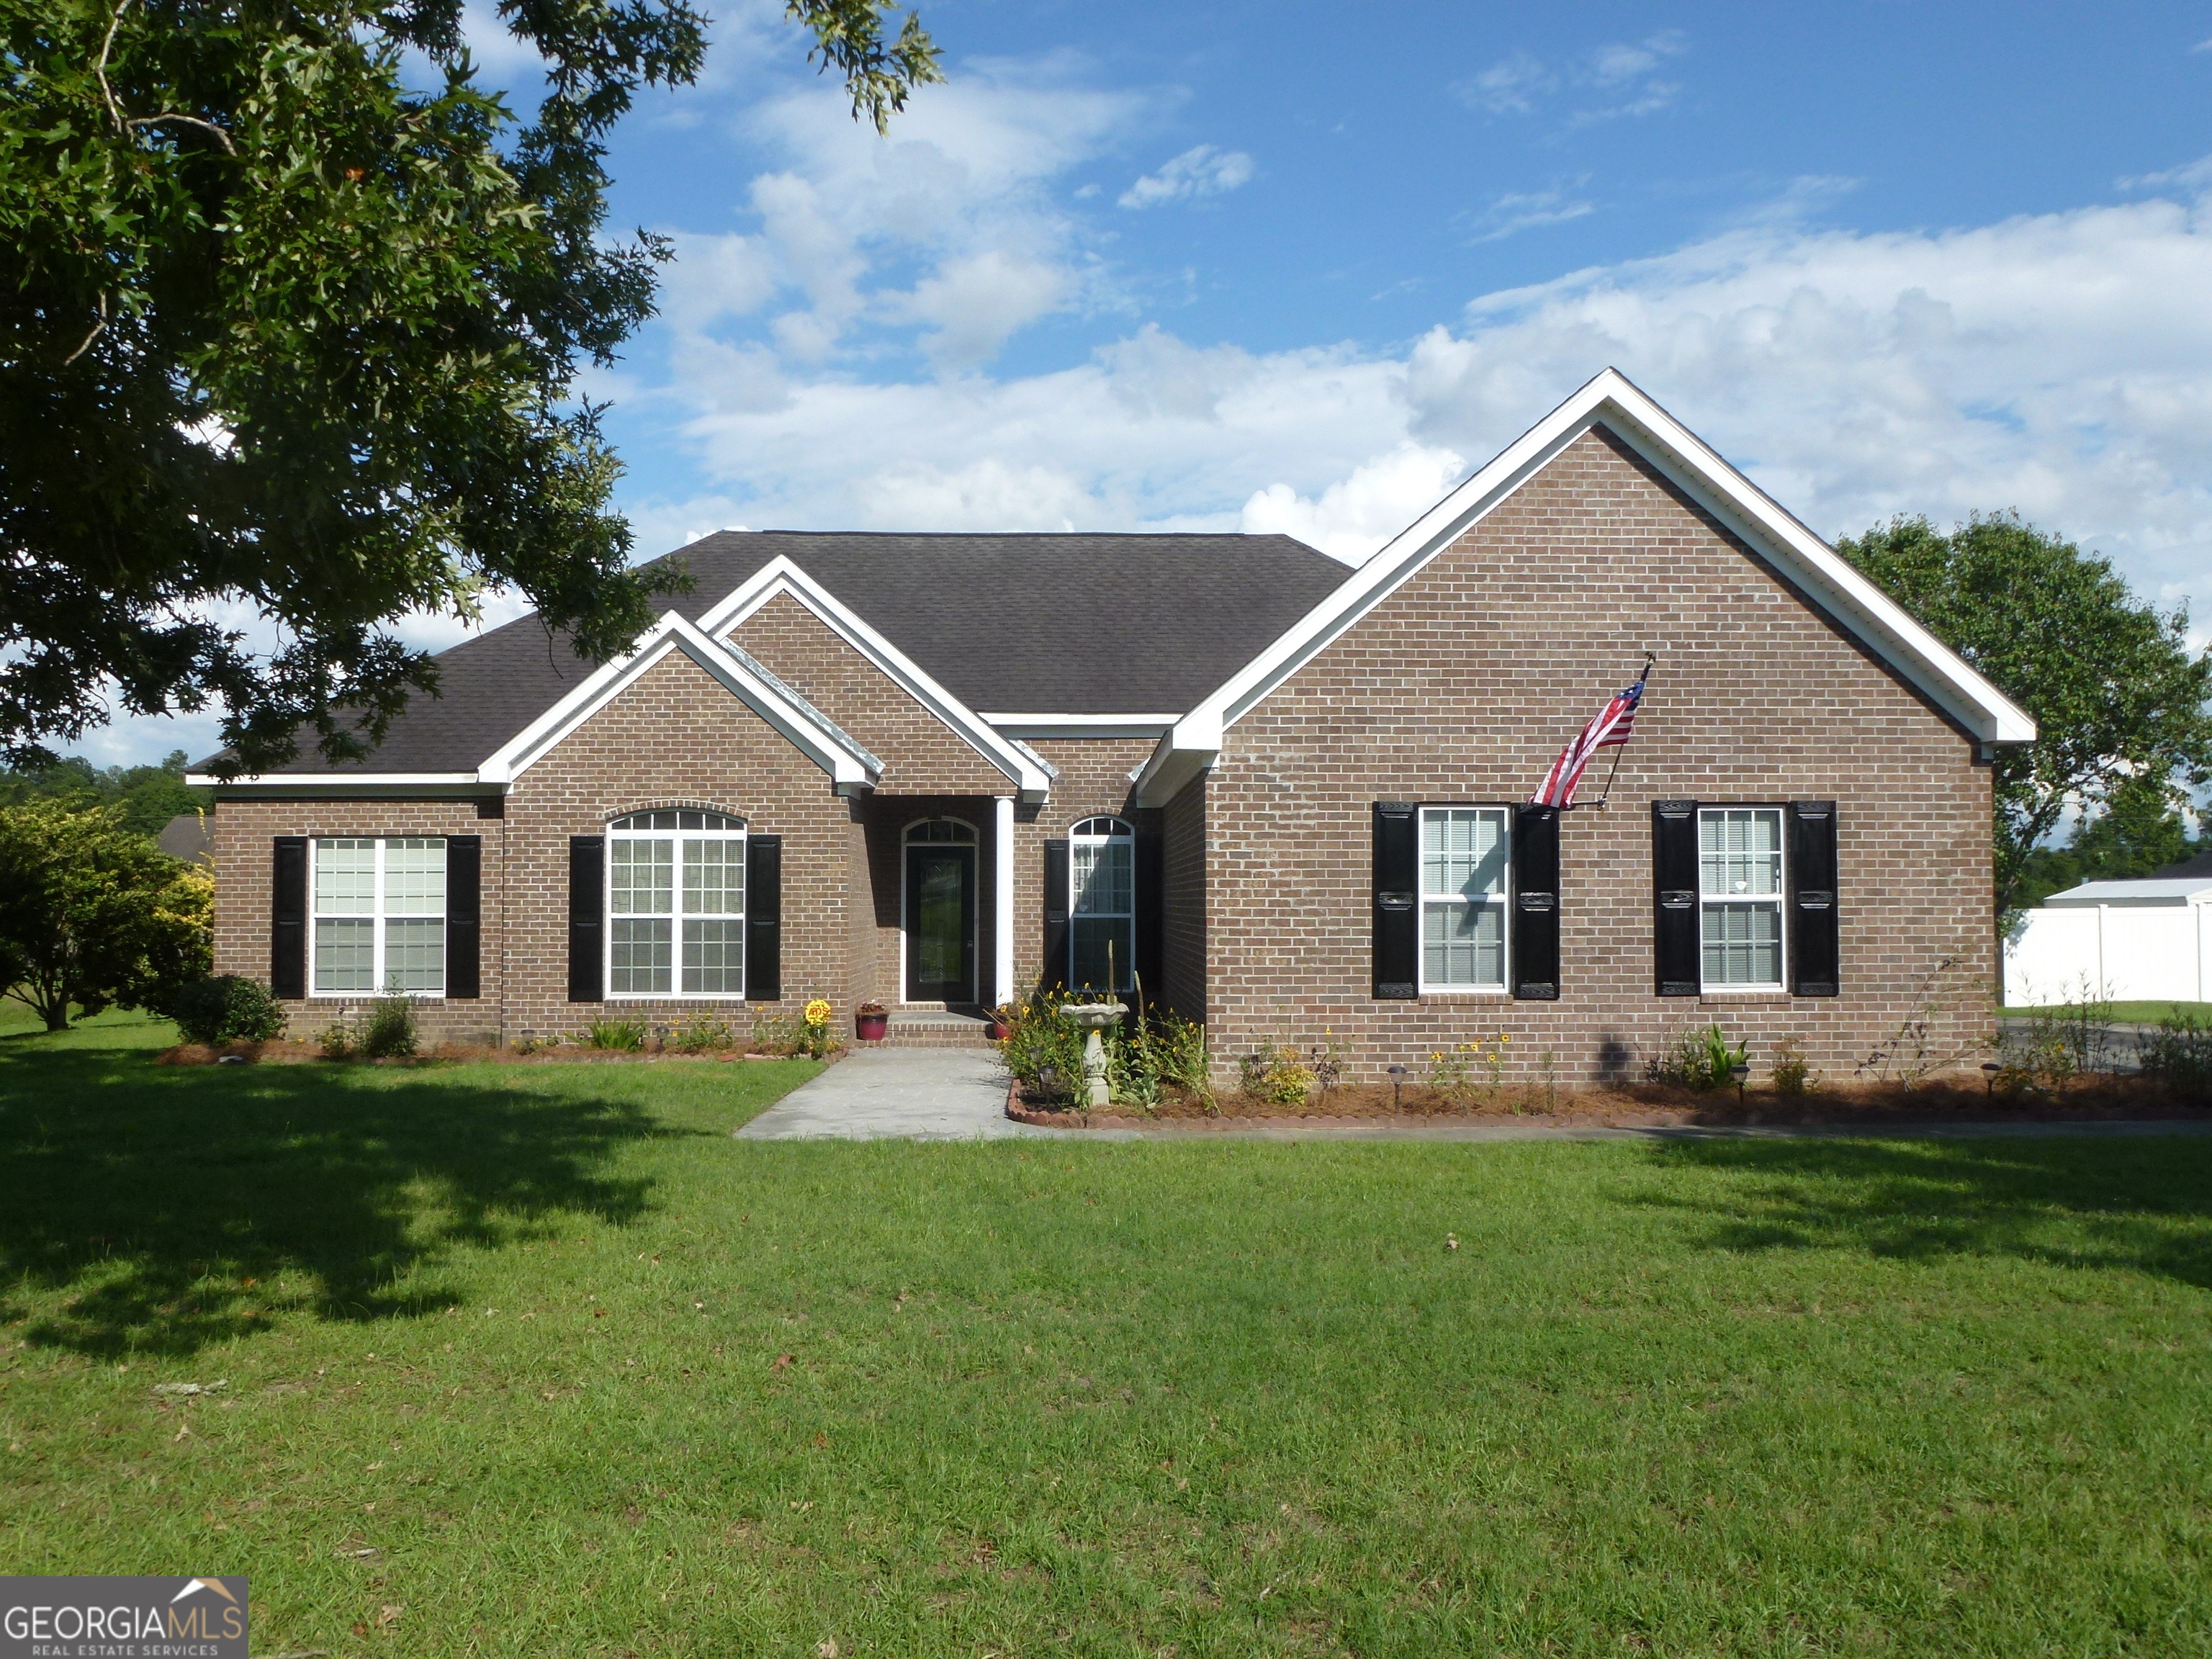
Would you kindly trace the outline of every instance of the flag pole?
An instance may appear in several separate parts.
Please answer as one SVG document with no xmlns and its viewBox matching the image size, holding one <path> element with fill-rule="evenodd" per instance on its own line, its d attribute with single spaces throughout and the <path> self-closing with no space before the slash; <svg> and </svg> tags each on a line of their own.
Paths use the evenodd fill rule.
<svg viewBox="0 0 2212 1659">
<path fill-rule="evenodd" d="M 1594 804 L 1601 810 L 1607 803 L 1626 748 L 1626 743 L 1615 745 L 1615 755 L 1599 801 Z M 1639 686 L 1645 684 L 1656 659 L 1655 654 L 1647 650 L 1644 653 L 1644 662 L 1636 684 Z"/>
</svg>

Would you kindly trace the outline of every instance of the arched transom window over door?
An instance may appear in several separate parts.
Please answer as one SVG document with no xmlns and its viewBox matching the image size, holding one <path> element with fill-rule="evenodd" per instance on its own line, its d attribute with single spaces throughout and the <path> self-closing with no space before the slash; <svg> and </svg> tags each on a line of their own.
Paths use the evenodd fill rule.
<svg viewBox="0 0 2212 1659">
<path fill-rule="evenodd" d="M 1118 817 L 1096 817 L 1079 822 L 1070 834 L 1070 944 L 1069 986 L 1077 991 L 1132 990 L 1135 962 L 1135 915 L 1134 845 L 1131 825 Z"/>
<path fill-rule="evenodd" d="M 913 1002 L 971 1003 L 976 1000 L 975 980 L 978 839 L 975 828 L 957 819 L 935 818 L 908 825 L 904 836 L 904 997 Z"/>
<path fill-rule="evenodd" d="M 735 997 L 743 996 L 745 897 L 745 828 L 742 820 L 718 813 L 690 809 L 635 813 L 611 822 L 607 828 L 607 994 L 616 997 Z"/>
</svg>

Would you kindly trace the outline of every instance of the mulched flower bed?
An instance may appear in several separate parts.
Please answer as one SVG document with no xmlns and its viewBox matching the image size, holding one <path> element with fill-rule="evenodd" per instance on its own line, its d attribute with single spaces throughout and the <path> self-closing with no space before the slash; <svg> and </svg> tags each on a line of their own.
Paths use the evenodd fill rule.
<svg viewBox="0 0 2212 1659">
<path fill-rule="evenodd" d="M 1702 1094 L 1660 1084 L 1558 1090 L 1552 1097 L 1524 1086 L 1503 1088 L 1489 1097 L 1479 1087 L 1462 1103 L 1439 1099 L 1418 1085 L 1393 1092 L 1387 1085 L 1346 1085 L 1310 1097 L 1303 1107 L 1282 1106 L 1226 1091 L 1212 1103 L 1172 1091 L 1151 1115 L 1124 1106 L 1095 1114 L 1029 1095 L 1018 1081 L 1009 1090 L 1006 1115 L 1018 1121 L 1065 1129 L 1161 1127 L 1197 1131 L 1260 1124 L 1315 1127 L 1508 1123 L 1559 1127 L 1622 1127 L 1792 1126 L 1901 1127 L 1933 1122 L 2013 1122 L 2212 1118 L 2212 1098 L 2180 1094 L 2140 1077 L 2093 1077 L 2052 1090 L 1990 1094 L 1978 1079 L 1933 1079 L 1909 1088 L 1900 1085 L 1826 1085 L 1808 1095 L 1783 1097 L 1753 1087 L 1740 1103 L 1734 1090 Z"/>
<path fill-rule="evenodd" d="M 798 1057 L 783 1053 L 738 1048 L 688 1053 L 659 1049 L 631 1050 L 598 1049 L 567 1044 L 526 1052 L 488 1045 L 441 1043 L 412 1056 L 373 1060 L 356 1055 L 338 1059 L 325 1054 L 319 1045 L 285 1039 L 259 1043 L 240 1042 L 218 1046 L 185 1043 L 161 1051 L 155 1057 L 156 1064 L 176 1066 L 212 1065 L 225 1061 L 274 1064 L 307 1063 L 398 1066 L 489 1061 L 507 1064 L 652 1063 L 684 1060 L 769 1060 Z M 848 1051 L 837 1045 L 822 1057 L 825 1063 L 837 1060 Z"/>
</svg>

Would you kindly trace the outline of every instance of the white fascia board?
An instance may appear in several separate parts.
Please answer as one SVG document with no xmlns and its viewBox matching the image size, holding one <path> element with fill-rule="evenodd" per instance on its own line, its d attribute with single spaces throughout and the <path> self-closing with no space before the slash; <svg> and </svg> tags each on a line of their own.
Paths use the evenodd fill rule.
<svg viewBox="0 0 2212 1659">
<path fill-rule="evenodd" d="M 702 616 L 698 627 L 714 637 L 728 634 L 781 592 L 789 594 L 1015 783 L 1024 799 L 1044 799 L 1052 780 L 1032 757 L 1026 756 L 827 590 L 787 556 L 779 555 Z"/>
<path fill-rule="evenodd" d="M 1184 718 L 1176 730 L 1205 720 L 1219 728 L 1235 722 L 1516 490 L 1593 425 L 1605 424 L 1741 537 L 1985 746 L 2032 742 L 2037 733 L 2033 720 L 1795 519 L 1615 369 L 1607 368 L 1392 540 L 1299 622 Z"/>
<path fill-rule="evenodd" d="M 1145 808 L 1164 806 L 1192 780 L 1213 767 L 1223 743 L 1224 726 L 1218 717 L 1208 716 L 1203 708 L 1186 716 L 1161 738 L 1151 757 L 1134 776 L 1136 805 Z"/>
<path fill-rule="evenodd" d="M 776 690 L 750 672 L 703 631 L 672 611 L 664 614 L 629 653 L 602 665 L 484 763 L 477 775 L 484 781 L 511 784 L 568 735 L 672 652 L 680 650 L 775 729 L 838 784 L 872 787 L 877 780 L 872 769 Z"/>
<path fill-rule="evenodd" d="M 419 790 L 462 791 L 474 795 L 498 793 L 496 787 L 488 787 L 477 773 L 364 773 L 252 774 L 225 779 L 211 774 L 186 774 L 183 781 L 187 786 L 228 790 L 280 791 L 325 790 L 342 793 L 358 793 L 363 791 Z"/>
</svg>

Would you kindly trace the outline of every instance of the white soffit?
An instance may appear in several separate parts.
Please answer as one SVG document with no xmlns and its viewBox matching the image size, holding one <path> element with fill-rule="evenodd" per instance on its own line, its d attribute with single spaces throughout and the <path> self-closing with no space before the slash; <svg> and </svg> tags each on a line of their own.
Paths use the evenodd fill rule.
<svg viewBox="0 0 2212 1659">
<path fill-rule="evenodd" d="M 985 718 L 972 711 L 791 559 L 780 554 L 702 616 L 697 627 L 715 638 L 732 635 L 741 624 L 779 594 L 788 594 L 1016 784 L 1025 800 L 1046 799 L 1054 774 L 1036 756 L 997 731 Z"/>
</svg>

